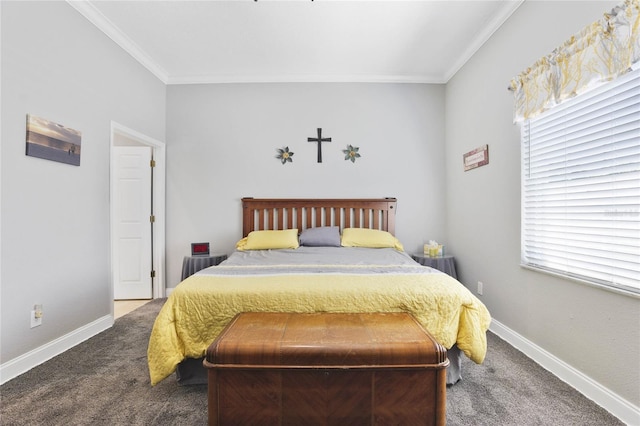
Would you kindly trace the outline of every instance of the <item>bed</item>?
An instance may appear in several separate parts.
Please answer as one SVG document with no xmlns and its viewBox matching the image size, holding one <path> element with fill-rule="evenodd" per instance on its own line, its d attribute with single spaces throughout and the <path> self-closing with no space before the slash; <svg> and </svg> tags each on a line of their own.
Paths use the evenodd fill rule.
<svg viewBox="0 0 640 426">
<path fill-rule="evenodd" d="M 401 242 L 394 237 L 397 200 L 393 198 L 371 199 L 268 199 L 242 198 L 243 236 L 228 259 L 217 266 L 207 268 L 189 277 L 176 286 L 157 316 L 149 339 L 148 360 L 151 383 L 155 385 L 175 372 L 181 384 L 206 383 L 206 372 L 201 363 L 207 348 L 232 318 L 239 312 L 409 312 L 447 349 L 451 365 L 447 374 L 447 383 L 454 383 L 460 379 L 460 351 L 476 363 L 482 363 L 486 353 L 486 333 L 491 320 L 488 310 L 473 294 L 454 278 L 431 268 L 420 265 L 404 252 Z"/>
</svg>

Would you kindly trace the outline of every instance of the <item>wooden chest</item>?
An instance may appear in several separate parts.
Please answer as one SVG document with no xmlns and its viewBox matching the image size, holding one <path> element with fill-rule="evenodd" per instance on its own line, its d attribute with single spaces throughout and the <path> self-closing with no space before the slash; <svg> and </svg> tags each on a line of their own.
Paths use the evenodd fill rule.
<svg viewBox="0 0 640 426">
<path fill-rule="evenodd" d="M 235 317 L 208 349 L 204 363 L 208 370 L 208 418 L 211 425 L 445 425 L 447 351 L 431 337 L 410 314 L 398 313 L 351 314 L 242 313 Z"/>
</svg>

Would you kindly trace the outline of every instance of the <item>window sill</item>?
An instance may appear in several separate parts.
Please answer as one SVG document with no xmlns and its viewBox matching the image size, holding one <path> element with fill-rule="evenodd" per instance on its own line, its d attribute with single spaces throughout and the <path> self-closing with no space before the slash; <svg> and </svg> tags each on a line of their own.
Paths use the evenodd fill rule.
<svg viewBox="0 0 640 426">
<path fill-rule="evenodd" d="M 593 287 L 610 292 L 633 298 L 640 299 L 640 293 L 635 292 L 628 290 L 598 283 L 569 276 L 559 273 L 555 272 L 545 269 L 521 263 L 520 265 L 522 268 L 552 276 L 558 278 L 567 280 L 575 282 Z"/>
</svg>

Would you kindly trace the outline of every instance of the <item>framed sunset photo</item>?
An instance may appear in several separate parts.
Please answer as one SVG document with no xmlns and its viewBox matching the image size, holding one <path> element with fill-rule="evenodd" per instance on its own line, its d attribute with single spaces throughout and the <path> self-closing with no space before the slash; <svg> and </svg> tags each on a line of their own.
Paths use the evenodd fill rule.
<svg viewBox="0 0 640 426">
<path fill-rule="evenodd" d="M 58 162 L 79 166 L 81 154 L 81 132 L 76 130 L 56 123 L 40 117 L 28 114 L 27 116 L 26 133 L 26 155 Z"/>
</svg>

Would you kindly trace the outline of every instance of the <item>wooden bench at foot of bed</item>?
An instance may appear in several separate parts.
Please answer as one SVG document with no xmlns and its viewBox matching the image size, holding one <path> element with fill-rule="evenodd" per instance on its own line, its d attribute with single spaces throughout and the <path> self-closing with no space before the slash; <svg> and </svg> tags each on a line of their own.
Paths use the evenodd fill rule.
<svg viewBox="0 0 640 426">
<path fill-rule="evenodd" d="M 208 412 L 210 425 L 252 424 L 258 421 L 262 425 L 289 425 L 312 424 L 335 425 L 351 424 L 366 425 L 383 424 L 444 425 L 446 420 L 446 367 L 448 363 L 446 350 L 431 337 L 411 315 L 405 313 L 345 314 L 327 313 L 307 314 L 285 313 L 241 313 L 235 317 L 208 349 L 204 363 L 208 370 Z"/>
</svg>

